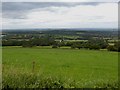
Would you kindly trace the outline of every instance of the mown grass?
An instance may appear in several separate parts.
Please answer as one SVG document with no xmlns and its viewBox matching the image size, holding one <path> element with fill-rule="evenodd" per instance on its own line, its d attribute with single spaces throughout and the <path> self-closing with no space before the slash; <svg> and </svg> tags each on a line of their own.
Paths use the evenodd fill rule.
<svg viewBox="0 0 120 90">
<path fill-rule="evenodd" d="M 76 88 L 104 88 L 114 88 L 118 87 L 118 83 L 117 85 L 118 79 L 118 53 L 116 52 L 101 51 L 87 50 L 83 50 L 65 49 L 61 49 L 41 48 L 32 48 L 12 47 L 3 47 L 3 57 L 2 61 L 3 69 L 3 88 L 7 87 L 22 88 Z M 34 65 L 34 71 L 33 68 L 33 62 L 35 62 Z"/>
</svg>

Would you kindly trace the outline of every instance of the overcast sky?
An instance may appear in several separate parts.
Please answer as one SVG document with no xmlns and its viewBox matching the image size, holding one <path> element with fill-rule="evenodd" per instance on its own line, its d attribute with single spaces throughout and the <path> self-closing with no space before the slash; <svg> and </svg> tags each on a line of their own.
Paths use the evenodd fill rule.
<svg viewBox="0 0 120 90">
<path fill-rule="evenodd" d="M 6 2 L 3 2 L 2 5 L 2 22 L 3 28 L 12 29 L 31 28 L 117 28 L 118 26 L 118 5 L 117 1 L 119 0 L 109 0 L 111 2 L 109 2 L 106 0 L 106 2 L 8 2 L 5 0 Z M 91 0 L 86 0 L 86 1 L 90 1 Z M 92 0 L 93 1 L 95 0 Z"/>
</svg>

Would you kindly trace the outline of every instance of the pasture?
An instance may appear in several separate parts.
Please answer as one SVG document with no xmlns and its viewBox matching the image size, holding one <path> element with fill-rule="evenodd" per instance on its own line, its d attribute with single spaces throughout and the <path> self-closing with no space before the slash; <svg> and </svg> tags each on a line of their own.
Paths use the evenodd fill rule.
<svg viewBox="0 0 120 90">
<path fill-rule="evenodd" d="M 61 84 L 63 88 L 68 88 L 70 87 L 75 88 L 73 87 L 83 88 L 108 87 L 117 87 L 118 77 L 118 53 L 116 52 L 101 51 L 93 50 L 89 50 L 79 49 L 81 50 L 66 48 L 58 49 L 53 49 L 49 47 L 44 48 L 42 47 L 24 48 L 20 47 L 3 47 L 2 50 L 2 57 L 3 77 L 3 88 L 4 88 L 8 86 L 10 87 L 25 88 L 29 87 L 32 88 L 52 87 L 53 86 L 52 80 L 55 80 L 53 84 L 57 83 L 58 86 L 55 86 L 58 88 Z M 39 83 L 43 82 L 46 83 L 45 81 L 46 77 L 48 82 L 52 83 L 46 86 L 42 84 Z"/>
</svg>

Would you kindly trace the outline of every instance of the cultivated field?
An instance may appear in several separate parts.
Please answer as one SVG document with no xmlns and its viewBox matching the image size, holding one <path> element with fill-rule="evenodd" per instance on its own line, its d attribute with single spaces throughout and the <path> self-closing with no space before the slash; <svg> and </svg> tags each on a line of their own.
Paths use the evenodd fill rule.
<svg viewBox="0 0 120 90">
<path fill-rule="evenodd" d="M 83 88 L 87 88 L 104 87 L 102 88 L 109 87 L 118 87 L 117 81 L 118 77 L 118 54 L 117 52 L 99 51 L 94 50 L 74 49 L 66 48 L 62 49 L 56 48 L 58 49 L 53 49 L 49 47 L 35 47 L 31 48 L 13 47 L 3 47 L 2 61 L 3 67 L 3 89 L 4 87 L 29 88 L 36 88 L 51 87 L 56 88 L 54 87 L 61 88 L 67 88 L 71 87 L 72 88 L 76 87 Z"/>
</svg>

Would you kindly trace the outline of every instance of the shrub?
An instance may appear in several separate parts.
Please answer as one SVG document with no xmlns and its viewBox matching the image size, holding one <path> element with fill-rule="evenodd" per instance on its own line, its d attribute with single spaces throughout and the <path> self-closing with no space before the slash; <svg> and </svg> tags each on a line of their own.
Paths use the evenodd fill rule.
<svg viewBox="0 0 120 90">
<path fill-rule="evenodd" d="M 53 45 L 52 48 L 58 48 L 58 46 L 57 45 Z"/>
<path fill-rule="evenodd" d="M 117 50 L 114 46 L 110 45 L 107 47 L 108 51 L 117 51 Z"/>
</svg>

